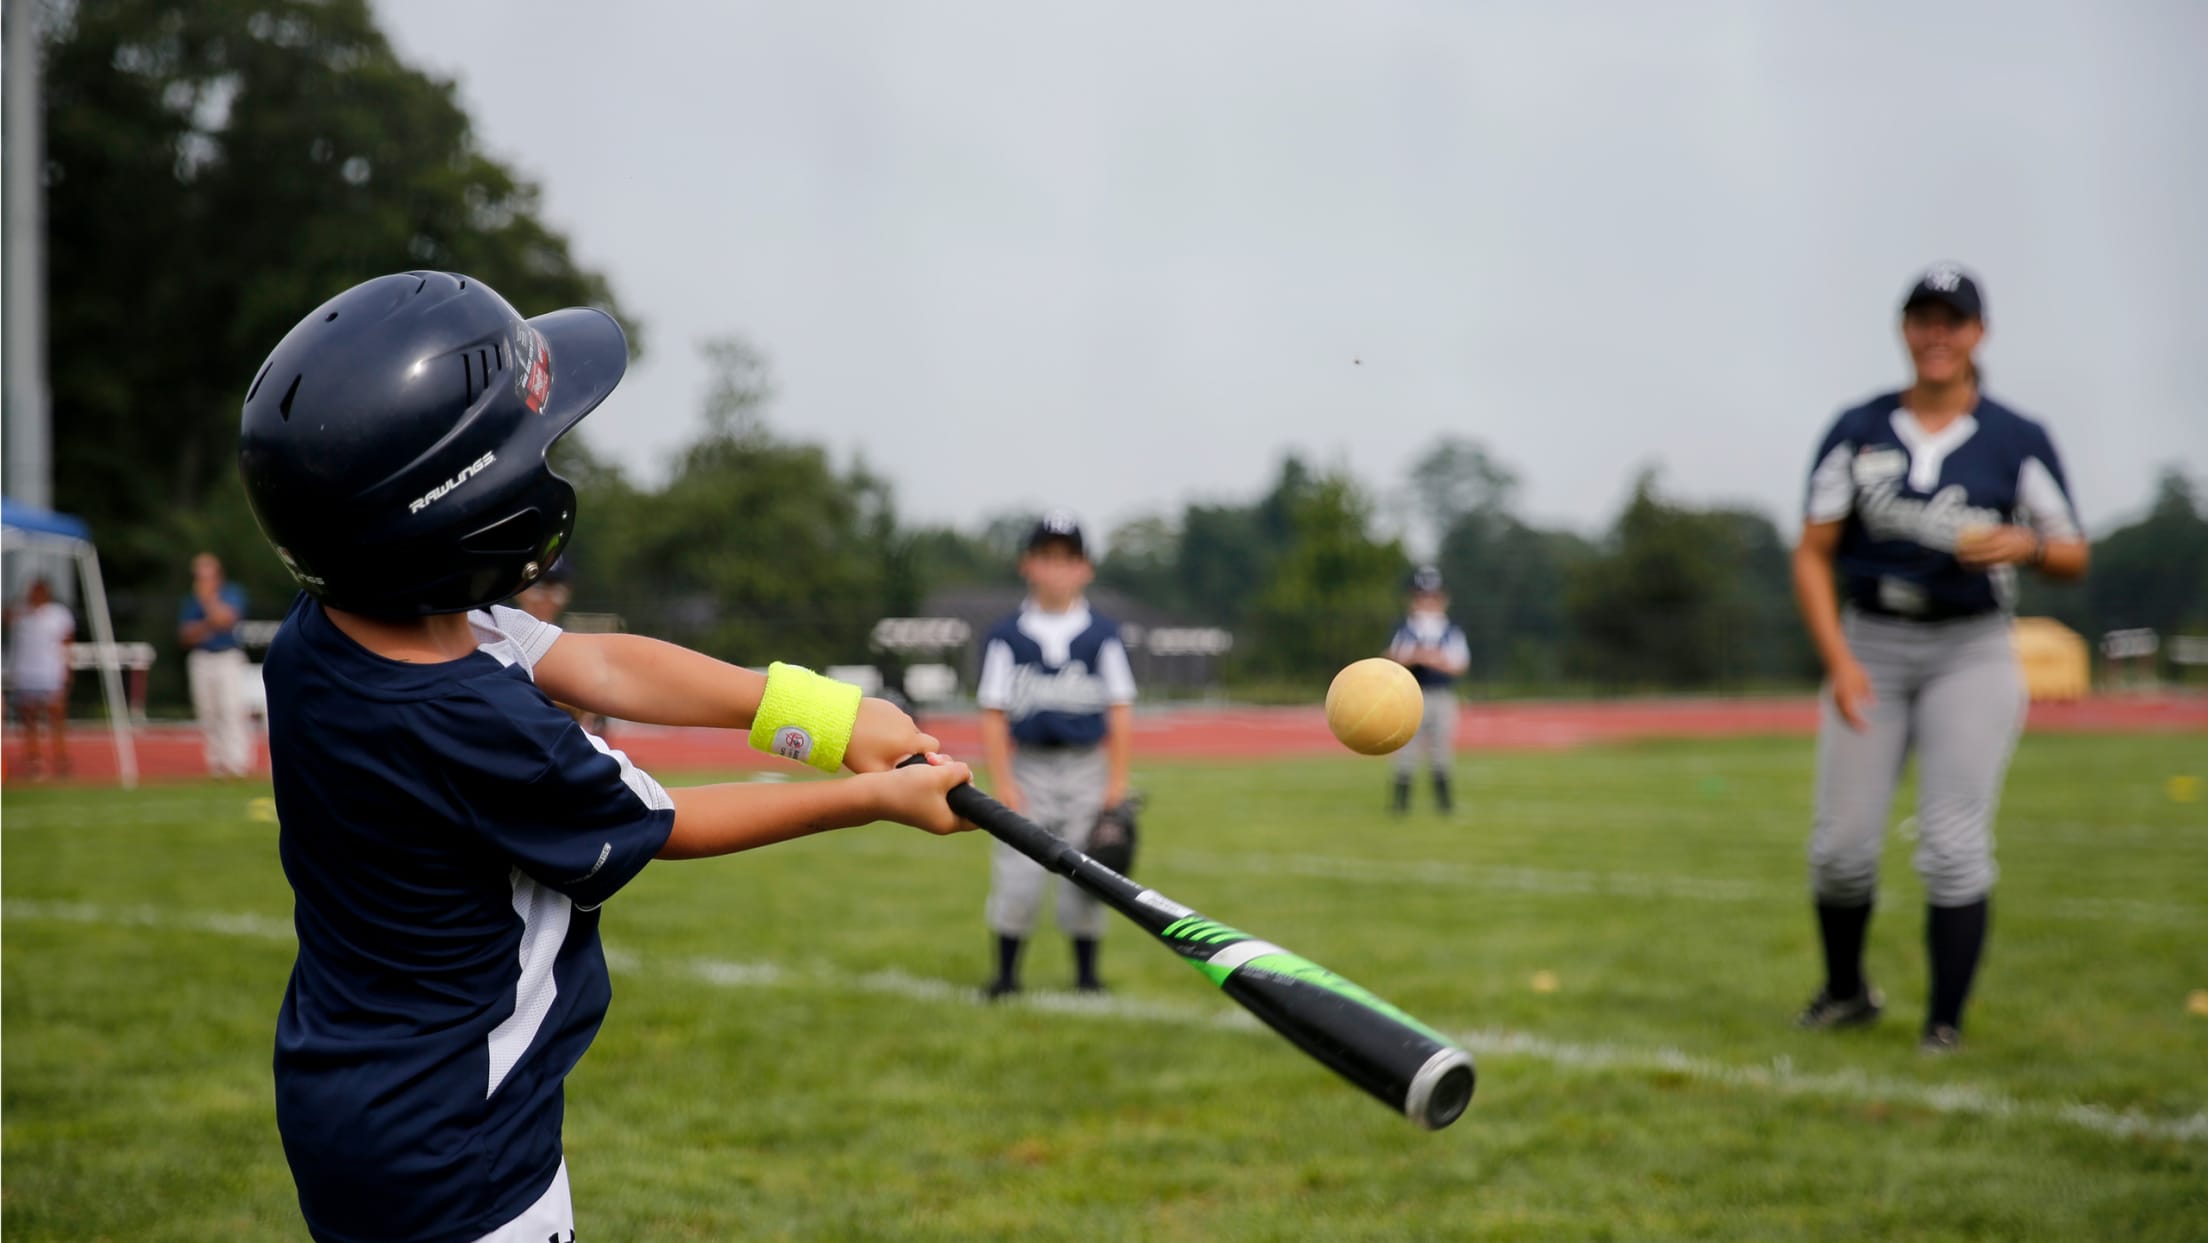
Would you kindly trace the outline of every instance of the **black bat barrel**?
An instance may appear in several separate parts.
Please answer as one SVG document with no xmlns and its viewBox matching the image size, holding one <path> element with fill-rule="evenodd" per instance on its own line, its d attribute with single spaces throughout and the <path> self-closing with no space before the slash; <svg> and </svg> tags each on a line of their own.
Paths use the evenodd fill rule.
<svg viewBox="0 0 2208 1243">
<path fill-rule="evenodd" d="M 1432 1131 L 1446 1127 L 1464 1113 L 1473 1096 L 1477 1076 L 1470 1056 L 1455 1046 L 1432 1038 L 1321 985 L 1253 966 L 1238 969 L 1222 983 L 1222 990 L 1307 1054 L 1417 1124 Z"/>
<path fill-rule="evenodd" d="M 1322 1064 L 1424 1128 L 1437 1130 L 1450 1124 L 1465 1111 L 1475 1090 L 1476 1072 L 1470 1056 L 1412 1016 L 1322 966 L 1209 919 L 1120 875 L 968 784 L 948 792 L 950 808 L 1050 870 L 1066 876 L 1156 936 L 1257 1017 Z"/>
</svg>

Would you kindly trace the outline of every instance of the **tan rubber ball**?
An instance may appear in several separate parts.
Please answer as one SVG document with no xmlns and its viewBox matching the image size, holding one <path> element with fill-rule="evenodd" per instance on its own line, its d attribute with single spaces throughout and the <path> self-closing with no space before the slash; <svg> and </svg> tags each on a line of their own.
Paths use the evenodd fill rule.
<svg viewBox="0 0 2208 1243">
<path fill-rule="evenodd" d="M 1392 660 L 1377 657 L 1357 661 L 1342 669 L 1333 680 L 1326 695 L 1325 710 L 1329 727 L 1340 743 L 1363 755 L 1384 755 L 1402 748 L 1416 733 L 1421 723 L 1425 698 L 1415 678 L 1407 668 Z"/>
</svg>

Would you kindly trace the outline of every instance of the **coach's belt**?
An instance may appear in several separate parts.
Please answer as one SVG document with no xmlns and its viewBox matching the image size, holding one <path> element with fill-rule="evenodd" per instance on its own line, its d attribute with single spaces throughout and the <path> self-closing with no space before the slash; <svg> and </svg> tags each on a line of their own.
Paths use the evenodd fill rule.
<svg viewBox="0 0 2208 1243">
<path fill-rule="evenodd" d="M 1995 616 L 2002 611 L 1998 608 L 1973 608 L 1930 606 L 1925 610 L 1917 613 L 1906 613 L 1857 602 L 1851 602 L 1858 612 L 1881 619 L 1917 623 L 1940 624 L 1980 619 Z"/>
</svg>

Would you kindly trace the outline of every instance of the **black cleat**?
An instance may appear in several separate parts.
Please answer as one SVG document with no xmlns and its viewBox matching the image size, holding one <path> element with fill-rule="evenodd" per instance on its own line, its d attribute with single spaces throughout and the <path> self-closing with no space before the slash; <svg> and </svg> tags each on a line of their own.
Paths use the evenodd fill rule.
<svg viewBox="0 0 2208 1243">
<path fill-rule="evenodd" d="M 1017 996 L 1022 990 L 1017 981 L 997 979 L 984 986 L 980 994 L 985 1002 L 995 1002 Z"/>
<path fill-rule="evenodd" d="M 1074 988 L 1077 993 L 1092 995 L 1100 995 L 1108 993 L 1108 988 L 1101 980 L 1093 979 L 1080 980 L 1075 983 Z"/>
<path fill-rule="evenodd" d="M 1883 998 L 1878 990 L 1866 985 L 1861 993 L 1851 998 L 1837 1000 L 1821 989 L 1797 1017 L 1796 1026 L 1804 1029 L 1831 1030 L 1868 1025 L 1876 1022 L 1882 1013 Z"/>
<path fill-rule="evenodd" d="M 1942 1056 L 1958 1052 L 1961 1048 L 1961 1036 L 1958 1028 L 1945 1024 L 1928 1024 L 1921 1035 L 1918 1048 L 1920 1053 L 1927 1056 Z"/>
</svg>

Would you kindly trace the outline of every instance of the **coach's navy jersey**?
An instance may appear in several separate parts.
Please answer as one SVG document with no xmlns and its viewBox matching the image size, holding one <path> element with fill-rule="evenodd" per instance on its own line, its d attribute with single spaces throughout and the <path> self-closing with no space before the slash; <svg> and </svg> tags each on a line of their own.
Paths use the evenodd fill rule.
<svg viewBox="0 0 2208 1243">
<path fill-rule="evenodd" d="M 1436 612 L 1413 612 L 1399 625 L 1389 645 L 1388 654 L 1393 659 L 1404 661 L 1419 647 L 1439 648 L 1446 659 L 1460 668 L 1469 663 L 1469 650 L 1465 633 L 1443 614 Z M 1424 663 L 1408 666 L 1417 682 L 1425 688 L 1444 688 L 1454 685 L 1459 675 Z"/>
<path fill-rule="evenodd" d="M 1030 601 L 1016 614 L 998 623 L 986 636 L 976 698 L 978 707 L 1005 711 L 1014 741 L 1024 745 L 1050 746 L 1093 745 L 1104 740 L 1108 707 L 1132 702 L 1136 693 L 1130 664 L 1115 621 L 1093 614 L 1083 602 L 1062 613 L 1043 612 Z"/>
<path fill-rule="evenodd" d="M 298 955 L 278 1020 L 275 1056 L 277 1120 L 307 1221 L 317 1239 L 353 1242 L 473 1240 L 513 1218 L 545 1191 L 561 1161 L 562 1080 L 589 1044 L 611 999 L 596 909 L 658 853 L 673 826 L 672 802 L 659 785 L 578 725 L 534 686 L 531 670 L 561 632 L 511 608 L 472 613 L 479 651 L 450 663 L 404 664 L 366 651 L 337 628 L 319 604 L 302 595 L 285 620 L 264 664 L 281 860 L 294 892 Z"/>
<path fill-rule="evenodd" d="M 1934 620 L 2007 610 L 2014 603 L 2014 566 L 1974 571 L 1954 557 L 1957 538 L 1968 527 L 2004 523 L 2030 526 L 2048 541 L 2082 538 L 2059 458 L 2041 425 L 1987 398 L 1936 434 L 1926 434 L 1902 404 L 1902 393 L 1890 393 L 1841 413 L 1816 452 L 1805 511 L 1809 522 L 1845 521 L 1835 558 L 1846 598 L 1858 608 L 1887 615 Z"/>
</svg>

